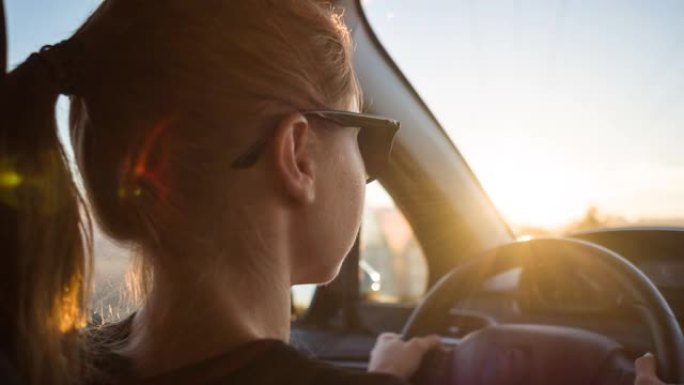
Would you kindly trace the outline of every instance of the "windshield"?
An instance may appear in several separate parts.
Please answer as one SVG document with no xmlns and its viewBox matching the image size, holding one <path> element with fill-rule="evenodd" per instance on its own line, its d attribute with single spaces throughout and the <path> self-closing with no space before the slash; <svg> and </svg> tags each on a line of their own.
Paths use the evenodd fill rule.
<svg viewBox="0 0 684 385">
<path fill-rule="evenodd" d="M 506 1 L 369 0 L 362 2 L 368 19 L 383 45 L 442 124 L 504 217 L 519 235 L 556 233 L 608 226 L 643 225 L 684 225 L 684 122 L 684 2 L 652 0 L 623 1 L 607 0 L 583 1 L 516 0 Z"/>
</svg>

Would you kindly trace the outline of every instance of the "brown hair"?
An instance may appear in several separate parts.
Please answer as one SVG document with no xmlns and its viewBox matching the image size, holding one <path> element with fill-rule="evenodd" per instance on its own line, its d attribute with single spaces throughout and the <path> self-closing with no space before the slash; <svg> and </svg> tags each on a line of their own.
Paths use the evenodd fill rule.
<svg viewBox="0 0 684 385">
<path fill-rule="evenodd" d="M 4 80 L 0 103 L 3 122 L 0 131 L 0 230 L 2 236 L 2 265 L 0 281 L 0 342 L 12 364 L 19 369 L 22 383 L 67 383 L 78 364 L 78 329 L 84 325 L 84 308 L 88 279 L 87 261 L 83 241 L 89 233 L 79 213 L 79 198 L 71 177 L 57 134 L 54 110 L 59 91 L 47 63 L 35 54 Z"/>
<path fill-rule="evenodd" d="M 231 208 L 225 193 L 231 189 L 230 159 L 256 139 L 264 135 L 282 115 L 301 109 L 340 108 L 360 93 L 351 66 L 349 34 L 330 6 L 309 0 L 165 0 L 106 0 L 68 42 L 53 51 L 68 66 L 65 72 L 71 97 L 70 130 L 76 158 L 94 215 L 104 230 L 115 239 L 138 246 L 152 266 L 198 255 L 221 253 L 223 238 L 217 229 Z M 3 214 L 3 231 L 17 223 L 17 234 L 10 234 L 7 243 L 17 247 L 9 255 L 16 278 L 11 294 L 21 304 L 7 308 L 18 315 L 13 330 L 24 330 L 19 339 L 33 342 L 24 346 L 17 365 L 32 384 L 48 378 L 67 378 L 71 367 L 58 357 L 76 358 L 61 328 L 43 320 L 70 319 L 69 328 L 76 329 L 83 318 L 83 284 L 86 272 L 77 195 L 57 140 L 53 109 L 60 89 L 41 57 L 34 57 L 11 72 L 3 99 L 2 155 L 7 171 L 22 176 L 24 181 L 41 180 L 30 191 L 18 186 L 2 187 L 3 210 L 12 210 L 11 216 Z M 43 352 L 38 346 L 46 341 L 55 348 Z"/>
</svg>

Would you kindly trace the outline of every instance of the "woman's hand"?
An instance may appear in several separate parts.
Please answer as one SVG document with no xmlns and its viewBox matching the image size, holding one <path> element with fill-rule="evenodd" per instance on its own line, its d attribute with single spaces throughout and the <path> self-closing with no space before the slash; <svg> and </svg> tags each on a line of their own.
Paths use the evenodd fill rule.
<svg viewBox="0 0 684 385">
<path fill-rule="evenodd" d="M 636 372 L 636 376 L 635 385 L 667 385 L 657 377 L 656 370 L 656 363 L 655 358 L 652 353 L 647 353 L 647 354 L 637 359 L 635 363 Z"/>
<path fill-rule="evenodd" d="M 375 346 L 372 351 L 368 369 L 369 372 L 385 373 L 394 375 L 404 379 L 409 379 L 418 369 L 424 355 L 429 351 L 440 346 L 440 340 L 438 336 L 434 335 L 423 337 L 415 337 L 407 341 L 403 341 L 400 335 L 393 333 L 383 333 L 378 338 Z"/>
</svg>

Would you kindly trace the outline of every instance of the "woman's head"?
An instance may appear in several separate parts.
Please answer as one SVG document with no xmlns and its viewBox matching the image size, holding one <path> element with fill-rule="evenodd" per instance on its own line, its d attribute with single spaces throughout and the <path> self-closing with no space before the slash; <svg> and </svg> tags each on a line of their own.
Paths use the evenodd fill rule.
<svg viewBox="0 0 684 385">
<path fill-rule="evenodd" d="M 94 215 L 108 234 L 119 240 L 139 246 L 155 268 L 197 258 L 230 257 L 227 252 L 242 237 L 255 244 L 266 239 L 277 221 L 288 239 L 292 282 L 330 280 L 353 240 L 359 225 L 364 176 L 354 129 L 301 113 L 312 109 L 358 110 L 359 92 L 351 65 L 349 34 L 329 5 L 309 0 L 105 0 L 91 18 L 65 43 L 32 58 L 10 73 L 2 88 L 2 115 L 7 119 L 1 130 L 0 191 L 3 233 L 12 239 L 7 274 L 17 277 L 2 294 L 2 314 L 16 315 L 5 330 L 21 330 L 15 337 L 5 332 L 28 383 L 67 378 L 72 368 L 64 358 L 78 358 L 78 352 L 62 337 L 82 324 L 87 264 L 82 248 L 83 230 L 78 201 L 56 134 L 54 104 L 66 81 L 71 98 L 70 131 L 79 168 Z M 268 146 L 260 160 L 248 169 L 231 168 L 232 161 L 259 139 L 268 138 Z"/>
<path fill-rule="evenodd" d="M 119 240 L 140 244 L 155 264 L 174 263 L 153 258 L 179 259 L 221 253 L 235 241 L 236 230 L 243 233 L 264 206 L 280 203 L 296 212 L 297 237 L 308 250 L 343 256 L 353 240 L 341 226 L 353 230 L 358 227 L 362 183 L 341 184 L 341 178 L 363 179 L 353 129 L 326 129 L 328 123 L 301 115 L 299 111 L 324 108 L 357 109 L 359 92 L 351 65 L 349 35 L 330 6 L 307 0 L 207 1 L 139 1 L 111 0 L 106 2 L 75 35 L 82 56 L 73 58 L 75 96 L 72 100 L 72 135 L 81 172 L 98 219 L 108 233 Z M 272 151 L 251 170 L 234 170 L 230 162 L 257 139 L 272 136 L 271 151 L 289 140 L 297 156 L 316 166 L 315 200 L 299 200 L 283 164 L 286 154 Z"/>
</svg>

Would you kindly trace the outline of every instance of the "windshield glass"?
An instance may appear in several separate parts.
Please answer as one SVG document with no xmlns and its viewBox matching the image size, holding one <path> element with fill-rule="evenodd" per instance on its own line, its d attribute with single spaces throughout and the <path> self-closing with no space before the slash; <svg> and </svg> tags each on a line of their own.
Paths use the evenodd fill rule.
<svg viewBox="0 0 684 385">
<path fill-rule="evenodd" d="M 620 0 L 575 1 L 561 0 L 462 1 L 441 0 L 369 0 L 362 2 L 368 19 L 383 45 L 442 124 L 463 155 L 504 217 L 519 235 L 555 233 L 607 226 L 644 225 L 684 225 L 684 122 L 684 1 Z"/>
</svg>

